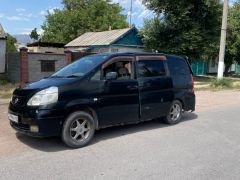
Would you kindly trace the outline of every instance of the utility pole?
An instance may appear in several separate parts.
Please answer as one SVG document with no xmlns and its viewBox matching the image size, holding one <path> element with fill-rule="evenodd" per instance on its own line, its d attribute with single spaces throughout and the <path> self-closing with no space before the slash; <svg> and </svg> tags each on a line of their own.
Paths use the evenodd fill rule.
<svg viewBox="0 0 240 180">
<path fill-rule="evenodd" d="M 224 67 L 225 48 L 226 46 L 226 41 L 227 25 L 228 8 L 228 0 L 224 0 L 223 11 L 222 23 L 221 34 L 220 46 L 219 57 L 218 70 L 218 74 L 217 78 L 220 79 L 224 78 L 223 77 Z"/>
<path fill-rule="evenodd" d="M 131 29 L 132 25 L 132 0 L 131 0 L 130 9 L 130 15 L 129 13 L 130 19 L 129 26 Z"/>
</svg>

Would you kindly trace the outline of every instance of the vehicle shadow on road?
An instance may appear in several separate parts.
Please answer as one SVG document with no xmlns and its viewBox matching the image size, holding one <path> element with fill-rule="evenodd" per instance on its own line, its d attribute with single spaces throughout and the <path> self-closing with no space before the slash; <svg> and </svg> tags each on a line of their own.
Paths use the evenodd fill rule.
<svg viewBox="0 0 240 180">
<path fill-rule="evenodd" d="M 163 123 L 158 120 L 152 120 L 154 121 L 141 122 L 143 123 L 129 125 L 112 127 L 96 131 L 96 132 L 95 136 L 90 146 L 95 144 L 101 141 L 127 135 L 132 134 L 143 131 L 149 131 L 154 129 L 165 128 L 172 126 Z M 16 137 L 23 143 L 32 148 L 40 151 L 49 152 L 55 152 L 67 150 L 71 150 L 71 148 L 69 148 L 63 144 L 63 143 L 59 137 L 41 138 L 34 138 L 20 134 L 21 133 L 16 133 Z M 198 115 L 194 113 L 184 113 L 182 118 L 182 122 L 180 123 L 183 123 L 187 121 L 193 120 L 198 118 Z"/>
<path fill-rule="evenodd" d="M 90 144 L 93 144 L 109 139 L 127 135 L 132 134 L 143 131 L 148 131 L 161 128 L 167 128 L 173 126 L 163 122 L 162 120 L 151 120 L 153 121 L 149 121 L 138 123 L 140 124 L 135 124 L 120 126 L 112 127 L 104 129 L 102 129 L 96 132 L 95 137 L 92 143 Z M 182 118 L 181 123 L 183 123 L 187 121 L 193 120 L 198 118 L 198 115 L 194 113 L 191 113 L 187 112 L 189 113 L 184 113 Z"/>
</svg>

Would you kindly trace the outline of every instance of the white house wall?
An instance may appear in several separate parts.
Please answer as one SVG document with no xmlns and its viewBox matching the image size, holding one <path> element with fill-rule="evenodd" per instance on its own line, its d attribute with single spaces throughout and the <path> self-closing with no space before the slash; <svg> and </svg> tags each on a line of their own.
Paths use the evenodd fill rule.
<svg viewBox="0 0 240 180">
<path fill-rule="evenodd" d="M 217 73 L 218 71 L 218 59 L 214 59 L 216 60 L 211 60 L 209 63 L 208 69 L 208 73 Z M 235 64 L 232 64 L 230 70 L 228 71 L 232 72 L 235 71 L 236 67 Z M 225 69 L 225 66 L 224 67 Z"/>
<path fill-rule="evenodd" d="M 6 50 L 6 40 L 0 39 L 0 73 L 4 73 L 5 71 L 5 64 L 6 60 L 5 58 Z"/>
</svg>

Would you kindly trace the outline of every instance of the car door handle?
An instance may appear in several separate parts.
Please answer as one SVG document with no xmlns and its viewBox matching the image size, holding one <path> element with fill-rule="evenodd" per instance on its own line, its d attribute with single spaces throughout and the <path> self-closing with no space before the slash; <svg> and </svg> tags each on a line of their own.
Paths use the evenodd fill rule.
<svg viewBox="0 0 240 180">
<path fill-rule="evenodd" d="M 134 90 L 138 89 L 138 86 L 136 85 L 130 85 L 126 87 L 130 90 Z"/>
</svg>

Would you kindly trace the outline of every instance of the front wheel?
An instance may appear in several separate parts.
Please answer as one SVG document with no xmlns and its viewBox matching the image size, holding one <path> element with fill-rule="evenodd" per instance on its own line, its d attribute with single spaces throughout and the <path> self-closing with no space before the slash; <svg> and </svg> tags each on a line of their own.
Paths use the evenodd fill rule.
<svg viewBox="0 0 240 180">
<path fill-rule="evenodd" d="M 169 112 L 167 116 L 168 117 L 165 117 L 164 121 L 169 124 L 175 124 L 179 122 L 180 122 L 182 115 L 182 103 L 180 101 L 176 100 L 174 100 L 172 104 Z"/>
<path fill-rule="evenodd" d="M 92 139 L 94 135 L 95 129 L 95 124 L 92 116 L 85 112 L 79 111 L 71 114 L 66 120 L 63 125 L 62 132 L 62 134 L 61 134 L 63 142 L 68 146 L 74 148 L 80 148 L 87 145 Z"/>
</svg>

